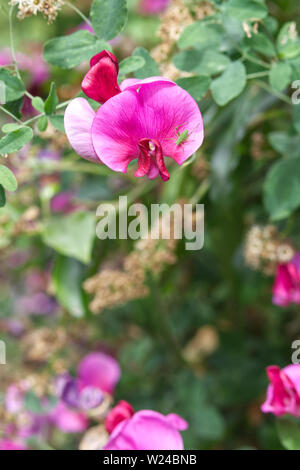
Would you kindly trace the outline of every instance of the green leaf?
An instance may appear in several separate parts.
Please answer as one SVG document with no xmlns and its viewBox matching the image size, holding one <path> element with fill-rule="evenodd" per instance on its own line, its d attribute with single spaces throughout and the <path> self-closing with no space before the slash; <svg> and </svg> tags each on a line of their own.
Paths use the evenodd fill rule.
<svg viewBox="0 0 300 470">
<path fill-rule="evenodd" d="M 96 35 L 100 38 L 106 40 L 110 40 L 114 38 L 121 32 L 125 25 L 127 21 L 127 9 L 126 0 L 94 0 L 91 7 L 90 16 L 92 24 L 94 30 Z"/>
<path fill-rule="evenodd" d="M 300 55 L 300 42 L 297 31 L 295 22 L 289 22 L 284 24 L 279 33 L 277 39 L 277 47 L 279 55 L 282 59 L 292 59 Z"/>
<path fill-rule="evenodd" d="M 9 133 L 16 130 L 20 127 L 20 124 L 12 123 L 6 123 L 8 124 L 4 124 L 1 130 L 2 130 L 3 133 Z"/>
<path fill-rule="evenodd" d="M 110 50 L 110 46 L 106 43 L 97 39 L 94 35 L 85 30 L 81 30 L 69 35 L 51 39 L 45 44 L 44 51 L 44 57 L 46 61 L 53 65 L 60 66 L 58 67 L 69 69 L 77 66 L 83 62 L 87 61 L 94 55 L 100 52 L 104 49 Z"/>
<path fill-rule="evenodd" d="M 289 420 L 285 419 L 278 419 L 276 425 L 277 423 L 277 429 L 278 435 L 282 445 L 288 450 L 300 450 L 300 426 L 299 422 L 292 421 L 292 419 Z"/>
<path fill-rule="evenodd" d="M 47 115 L 51 115 L 55 113 L 57 105 L 58 105 L 58 98 L 56 92 L 56 86 L 54 82 L 52 82 L 50 88 L 49 94 L 45 102 L 44 107 L 45 112 Z"/>
<path fill-rule="evenodd" d="M 273 64 L 269 74 L 269 78 L 270 84 L 273 89 L 277 91 L 281 91 L 285 89 L 291 82 L 292 69 L 290 65 L 286 63 L 282 62 L 278 62 Z"/>
<path fill-rule="evenodd" d="M 64 255 L 75 258 L 84 263 L 89 263 L 91 259 L 91 254 L 93 242 L 95 235 L 95 219 L 94 214 L 78 211 L 68 215 L 54 217 L 49 220 L 44 227 L 43 236 L 44 243 Z"/>
<path fill-rule="evenodd" d="M 246 75 L 246 71 L 245 67 L 242 62 L 237 61 L 230 64 L 220 77 L 212 81 L 211 88 L 212 94 L 214 99 L 218 105 L 223 106 L 241 94 L 245 87 L 247 82 Z"/>
<path fill-rule="evenodd" d="M 175 66 L 180 70 L 197 73 L 201 75 L 206 75 L 211 76 L 223 72 L 227 68 L 231 61 L 226 55 L 215 51 L 205 51 L 205 52 L 194 50 L 188 50 L 179 53 L 175 56 L 173 61 Z"/>
<path fill-rule="evenodd" d="M 65 133 L 64 122 L 64 116 L 62 115 L 53 115 L 55 116 L 50 116 L 50 121 L 54 128 L 64 133 Z"/>
<path fill-rule="evenodd" d="M 267 175 L 264 186 L 264 204 L 272 219 L 274 221 L 280 220 L 287 217 L 300 206 L 300 157 L 295 158 L 286 158 L 279 161 L 273 165 Z"/>
<path fill-rule="evenodd" d="M 12 192 L 16 190 L 18 186 L 17 181 L 13 172 L 7 167 L 3 165 L 0 165 L 0 184 L 7 190 Z"/>
<path fill-rule="evenodd" d="M 143 57 L 137 56 L 132 56 L 123 60 L 119 65 L 119 74 L 121 75 L 125 75 L 135 71 L 141 68 L 145 65 L 145 61 Z"/>
<path fill-rule="evenodd" d="M 0 208 L 5 206 L 6 202 L 6 198 L 5 191 L 2 185 L 0 183 Z"/>
<path fill-rule="evenodd" d="M 12 75 L 7 69 L 0 68 L 0 73 L 1 99 L 2 97 L 5 99 L 4 102 L 0 99 L 1 103 L 0 104 L 4 104 L 13 101 L 15 101 L 23 97 L 25 90 L 23 83 L 17 77 Z"/>
<path fill-rule="evenodd" d="M 207 92 L 209 88 L 211 83 L 211 79 L 209 77 L 205 76 L 200 76 L 199 74 L 199 76 L 183 78 L 178 79 L 176 82 L 179 86 L 186 90 L 196 101 L 200 101 Z"/>
<path fill-rule="evenodd" d="M 46 116 L 42 116 L 38 121 L 38 129 L 40 132 L 44 132 L 47 128 L 48 124 L 48 118 Z"/>
<path fill-rule="evenodd" d="M 268 13 L 268 10 L 264 3 L 258 0 L 229 0 L 224 6 L 225 13 L 240 21 L 254 20 L 262 19 L 266 17 Z"/>
<path fill-rule="evenodd" d="M 283 155 L 291 157 L 298 156 L 300 155 L 300 135 L 290 135 L 284 132 L 273 132 L 268 134 L 268 139 L 272 147 L 278 152 Z"/>
<path fill-rule="evenodd" d="M 82 280 L 82 272 L 80 263 L 74 259 L 61 256 L 58 256 L 55 261 L 54 267 L 52 271 L 52 278 L 56 297 L 62 306 L 73 316 L 79 318 L 84 316 L 85 312 L 85 308 L 83 298 L 83 293 L 81 288 Z"/>
<path fill-rule="evenodd" d="M 156 62 L 145 48 L 141 47 L 137 47 L 132 54 L 132 56 L 138 56 L 143 58 L 145 62 L 146 63 L 133 74 L 137 78 L 144 79 L 153 76 L 159 76 L 160 74 L 159 68 L 157 63 Z"/>
<path fill-rule="evenodd" d="M 248 49 L 253 50 L 267 57 L 275 57 L 276 55 L 276 50 L 274 45 L 272 41 L 265 34 L 261 33 L 256 33 L 258 34 L 253 34 L 251 38 L 245 38 L 243 42 L 243 46 L 244 46 Z"/>
<path fill-rule="evenodd" d="M 38 111 L 41 113 L 45 112 L 44 111 L 44 102 L 41 97 L 36 96 L 38 97 L 34 97 L 31 102 L 33 107 Z"/>
<path fill-rule="evenodd" d="M 31 128 L 26 126 L 22 126 L 6 135 L 6 136 L 2 137 L 0 141 L 0 155 L 4 155 L 9 154 L 15 152 L 19 150 L 23 147 L 31 140 L 33 136 L 33 132 Z"/>
<path fill-rule="evenodd" d="M 198 21 L 186 27 L 180 37 L 178 42 L 178 46 L 182 49 L 190 47 L 194 47 L 197 49 L 214 48 L 216 49 L 220 47 L 222 40 L 223 35 L 221 27 L 218 25 L 210 24 L 206 24 L 202 22 Z"/>
</svg>

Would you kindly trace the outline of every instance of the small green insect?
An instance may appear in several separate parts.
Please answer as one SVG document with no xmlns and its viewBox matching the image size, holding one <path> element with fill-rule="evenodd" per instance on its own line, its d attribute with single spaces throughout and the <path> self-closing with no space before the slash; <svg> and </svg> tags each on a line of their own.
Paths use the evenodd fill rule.
<svg viewBox="0 0 300 470">
<path fill-rule="evenodd" d="M 175 127 L 175 131 L 176 135 L 175 137 L 170 139 L 165 139 L 174 141 L 174 139 L 176 139 L 175 142 L 177 146 L 179 146 L 183 145 L 192 134 L 188 129 L 186 129 L 182 132 L 179 131 L 179 128 L 183 126 L 185 124 L 178 125 L 180 126 Z"/>
<path fill-rule="evenodd" d="M 178 137 L 176 141 L 176 145 L 178 146 L 184 143 L 189 137 L 192 133 L 189 133 L 189 131 L 187 129 L 180 133 L 178 129 L 178 127 L 175 128 L 175 129 Z"/>
</svg>

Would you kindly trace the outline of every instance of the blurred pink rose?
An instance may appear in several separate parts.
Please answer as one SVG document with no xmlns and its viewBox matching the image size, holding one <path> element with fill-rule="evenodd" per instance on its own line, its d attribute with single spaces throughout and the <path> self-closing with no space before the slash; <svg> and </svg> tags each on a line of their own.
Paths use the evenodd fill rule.
<svg viewBox="0 0 300 470">
<path fill-rule="evenodd" d="M 300 304 L 300 253 L 299 251 L 290 262 L 286 264 L 282 264 L 278 266 L 277 271 L 276 277 L 273 288 L 273 304 L 281 306 L 287 306 L 292 303 Z"/>
<path fill-rule="evenodd" d="M 277 416 L 280 416 L 285 414 L 289 414 L 296 417 L 300 417 L 300 364 L 296 364 L 294 365 L 289 365 L 281 370 L 278 366 L 269 366 L 267 369 L 267 374 L 270 381 L 271 382 L 267 390 L 267 395 L 266 400 L 260 409 L 265 413 L 272 413 Z"/>
<path fill-rule="evenodd" d="M 165 416 L 160 413 L 150 410 L 143 410 L 134 414 L 130 417 L 126 417 L 126 412 L 124 415 L 124 419 L 116 425 L 112 431 L 108 441 L 103 450 L 183 450 L 184 446 L 180 431 L 184 431 L 188 426 L 187 422 L 178 415 L 172 414 Z M 111 411 L 106 420 L 110 420 L 110 416 L 120 404 L 116 408 Z"/>
</svg>

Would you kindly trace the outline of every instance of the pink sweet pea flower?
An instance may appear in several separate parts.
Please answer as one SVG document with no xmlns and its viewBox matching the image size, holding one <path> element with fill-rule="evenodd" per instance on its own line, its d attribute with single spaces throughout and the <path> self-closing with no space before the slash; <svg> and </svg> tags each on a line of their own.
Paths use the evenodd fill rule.
<svg viewBox="0 0 300 470">
<path fill-rule="evenodd" d="M 273 288 L 273 304 L 281 306 L 287 306 L 292 303 L 300 304 L 300 252 L 298 252 L 290 262 L 286 264 L 278 265 L 276 277 Z"/>
<path fill-rule="evenodd" d="M 290 365 L 280 370 L 279 366 L 269 366 L 267 369 L 267 374 L 270 381 L 271 382 L 267 390 L 267 395 L 265 403 L 262 405 L 261 410 L 265 413 L 272 413 L 277 416 L 281 416 L 285 414 L 289 414 L 295 417 L 300 417 L 300 367 L 299 363 L 294 365 Z"/>
<path fill-rule="evenodd" d="M 76 98 L 70 103 L 65 112 L 65 127 L 68 138 L 75 151 L 83 157 L 95 163 L 103 163 L 113 170 L 126 173 L 129 163 L 133 160 L 138 160 L 138 170 L 134 173 L 136 177 L 146 176 L 151 179 L 156 178 L 159 174 L 164 181 L 169 180 L 169 173 L 165 165 L 165 157 L 173 159 L 180 165 L 194 153 L 201 146 L 204 137 L 203 122 L 201 114 L 197 104 L 191 96 L 184 90 L 171 81 L 162 77 L 151 77 L 144 80 L 130 79 L 124 80 L 119 89 L 117 82 L 118 69 L 117 64 L 111 54 L 104 51 L 90 60 L 92 67 L 83 81 L 83 89 L 88 96 L 105 104 L 95 113 L 85 98 Z M 179 134 L 184 134 L 179 140 Z"/>
<path fill-rule="evenodd" d="M 23 445 L 17 442 L 11 440 L 5 439 L 1 440 L 0 441 L 0 450 L 27 450 L 27 448 Z"/>
<path fill-rule="evenodd" d="M 106 428 L 111 429 L 110 425 L 107 425 L 108 421 L 111 425 L 115 419 L 115 426 L 112 430 L 111 434 L 107 443 L 103 449 L 106 450 L 184 450 L 183 440 L 179 432 L 185 430 L 188 426 L 187 422 L 177 415 L 171 414 L 165 416 L 160 413 L 150 410 L 142 410 L 132 415 L 132 409 L 127 408 L 128 413 L 122 413 L 126 408 L 123 402 L 111 411 L 106 420 Z M 111 420 L 110 414 L 118 414 Z"/>
</svg>

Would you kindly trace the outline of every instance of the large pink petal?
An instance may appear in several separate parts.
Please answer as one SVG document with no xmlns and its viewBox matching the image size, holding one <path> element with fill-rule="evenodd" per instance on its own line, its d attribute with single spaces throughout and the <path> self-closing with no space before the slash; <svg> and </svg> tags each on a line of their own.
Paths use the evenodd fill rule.
<svg viewBox="0 0 300 470">
<path fill-rule="evenodd" d="M 64 121 L 66 133 L 70 143 L 74 150 L 81 156 L 86 159 L 95 163 L 101 163 L 100 159 L 95 152 L 92 141 L 91 131 L 95 113 L 89 104 L 88 101 L 83 98 L 76 98 L 70 102 L 65 112 Z"/>
<path fill-rule="evenodd" d="M 106 354 L 97 352 L 87 355 L 80 363 L 78 369 L 78 378 L 81 388 L 88 386 L 98 387 L 101 391 L 112 394 L 116 385 L 120 378 L 121 372 L 118 362 L 112 357 Z"/>
</svg>

